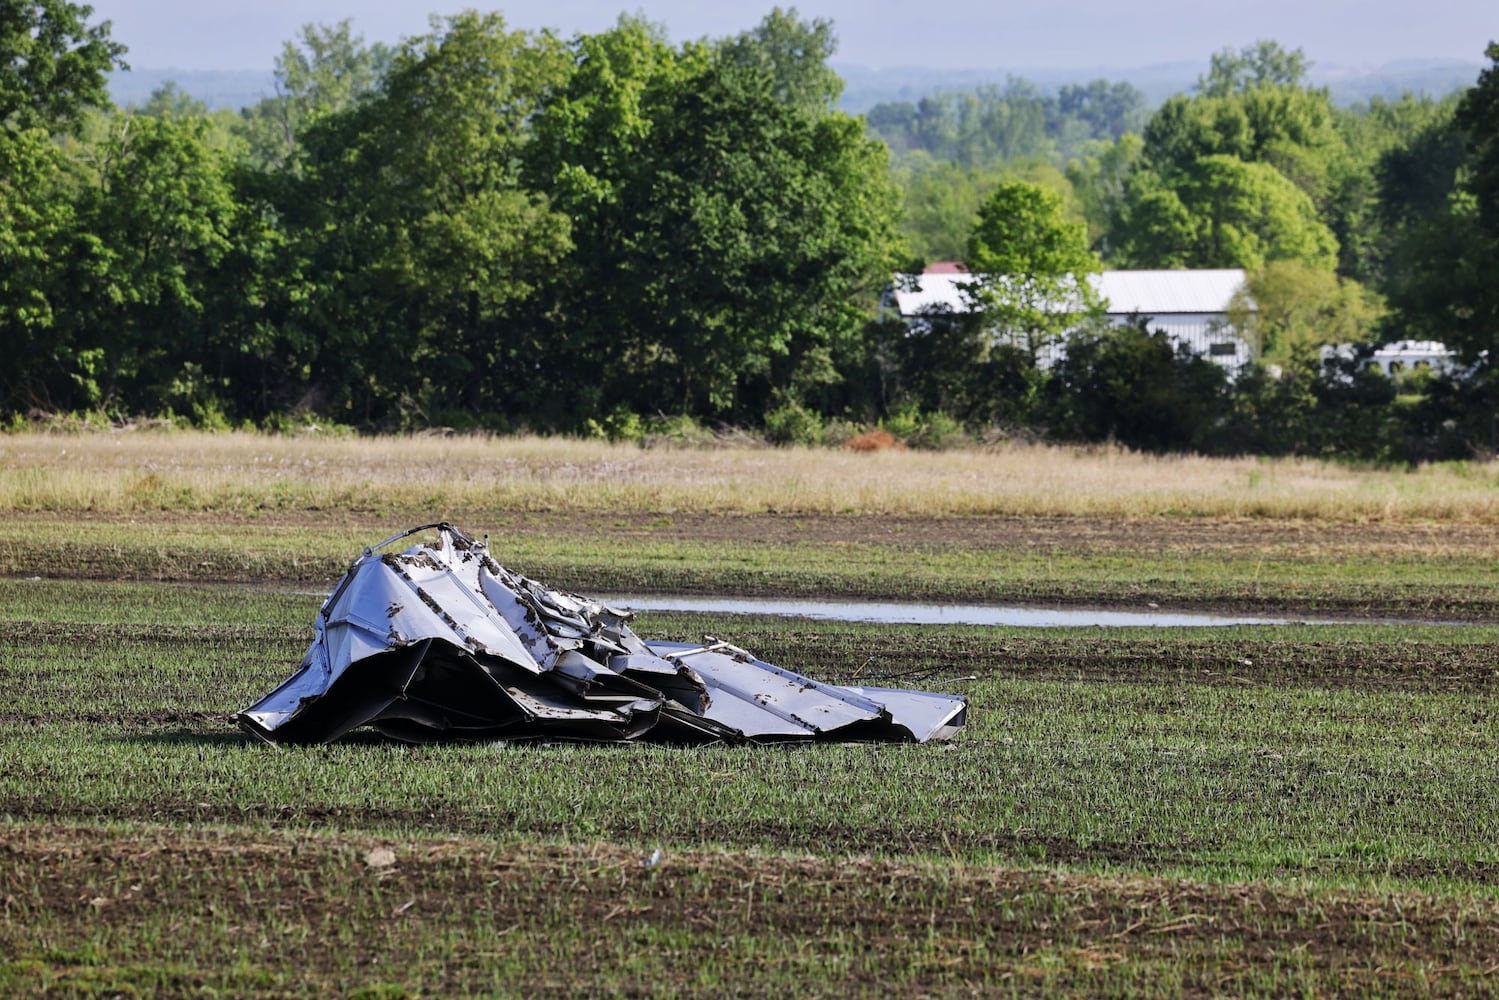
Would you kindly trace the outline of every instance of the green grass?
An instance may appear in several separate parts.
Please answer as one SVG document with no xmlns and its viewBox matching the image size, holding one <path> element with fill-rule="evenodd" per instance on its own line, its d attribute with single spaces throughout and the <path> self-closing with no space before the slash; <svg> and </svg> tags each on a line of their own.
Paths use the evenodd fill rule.
<svg viewBox="0 0 1499 1000">
<path fill-rule="evenodd" d="M 953 856 L 985 864 L 1059 863 L 1092 871 L 1170 874 L 1203 879 L 1488 893 L 1498 868 L 1499 812 L 1493 802 L 1495 748 L 1493 713 L 1464 706 L 1459 696 L 1385 700 L 1320 694 L 1175 696 L 1093 685 L 1034 687 L 1016 684 L 973 689 L 976 705 L 994 720 L 953 749 L 856 745 L 799 750 L 554 747 L 396 747 L 361 743 L 277 752 L 225 737 L 218 718 L 150 719 L 124 709 L 124 720 L 15 726 L 0 743 L 7 761 L 0 783 L 0 807 L 11 816 L 67 822 L 126 818 L 157 823 L 224 823 L 251 829 L 320 827 L 408 836 L 424 832 L 507 835 L 570 842 L 593 840 L 682 849 Z M 1006 703 L 1002 737 L 992 712 Z"/>
<path fill-rule="evenodd" d="M 1171 872 L 1190 877 L 1483 892 L 1499 865 L 1499 759 L 1488 629 L 1328 627 L 1028 632 L 647 616 L 638 626 L 646 635 L 691 638 L 709 628 L 788 666 L 823 676 L 953 689 L 970 697 L 973 718 L 961 741 L 945 747 L 858 745 L 787 749 L 485 746 L 404 747 L 363 739 L 323 748 L 270 750 L 241 738 L 227 719 L 291 672 L 306 646 L 317 598 L 219 587 L 163 588 L 81 582 L 47 586 L 63 613 L 42 614 L 10 596 L 36 584 L 7 580 L 0 629 L 0 682 L 10 694 L 1 715 L 0 811 L 19 818 L 224 823 L 256 829 L 323 824 L 353 831 L 482 833 L 499 829 L 538 838 L 744 849 L 955 855 L 974 863 L 1060 862 L 1100 871 Z M 158 610 L 142 612 L 134 600 L 149 593 Z"/>
<path fill-rule="evenodd" d="M 309 640 L 318 594 L 235 584 L 9 579 L 0 591 L 0 994 L 456 994 L 955 994 L 1480 993 L 1494 990 L 1499 937 L 1499 683 L 1491 653 L 1499 627 L 1367 624 L 1196 629 L 998 629 L 890 626 L 677 614 L 642 614 L 636 630 L 649 637 L 693 639 L 710 630 L 785 666 L 825 678 L 959 691 L 971 699 L 971 724 L 951 746 L 823 745 L 792 748 L 484 745 L 406 747 L 363 736 L 325 747 L 271 748 L 243 738 L 228 718 L 294 670 Z M 395 851 L 393 867 L 366 862 L 377 846 Z"/>
<path fill-rule="evenodd" d="M 484 524 L 495 553 L 505 565 L 554 586 L 590 593 L 643 594 L 655 593 L 873 597 L 932 601 L 1043 602 L 1252 608 L 1303 614 L 1382 614 L 1444 618 L 1486 617 L 1499 610 L 1499 562 L 1486 546 L 1434 553 L 1420 546 L 1378 553 L 1308 551 L 1289 543 L 1270 548 L 1195 547 L 1162 549 L 1135 542 L 1039 548 L 997 537 L 975 544 L 971 537 L 947 543 L 878 536 L 873 521 L 865 541 L 756 539 L 754 522 L 733 523 L 727 538 L 658 537 L 649 530 L 625 530 L 608 521 L 523 522 Z M 79 577 L 175 581 L 234 580 L 328 589 L 361 550 L 410 524 L 382 523 L 339 527 L 223 521 L 119 522 L 25 518 L 0 524 L 0 576 Z"/>
<path fill-rule="evenodd" d="M 694 848 L 957 856 L 976 864 L 1060 864 L 1098 871 L 1174 872 L 1192 877 L 1487 893 L 1494 869 L 1492 676 L 1483 647 L 1470 642 L 1347 643 L 1345 656 L 1382 650 L 1382 671 L 1299 673 L 1275 654 L 1292 629 L 1240 630 L 1231 638 L 1115 639 L 1065 665 L 1046 662 L 1068 639 L 1014 649 L 1021 637 L 970 641 L 932 629 L 849 629 L 812 644 L 809 631 L 715 629 L 781 660 L 834 677 L 857 668 L 860 651 L 876 651 L 884 672 L 938 674 L 924 685 L 965 691 L 974 701 L 972 728 L 951 748 L 860 746 L 783 750 L 459 746 L 416 749 L 358 740 L 332 747 L 273 751 L 239 737 L 226 716 L 277 683 L 301 654 L 306 628 L 279 626 L 79 627 L 25 622 L 0 626 L 10 703 L 1 715 L 0 812 L 37 821 L 223 824 L 243 829 L 322 828 L 415 835 L 437 831 Z M 984 670 L 977 682 L 957 680 L 958 668 Z M 919 656 L 902 654 L 906 638 L 919 643 Z M 1485 668 L 1461 673 L 1475 656 Z"/>
</svg>

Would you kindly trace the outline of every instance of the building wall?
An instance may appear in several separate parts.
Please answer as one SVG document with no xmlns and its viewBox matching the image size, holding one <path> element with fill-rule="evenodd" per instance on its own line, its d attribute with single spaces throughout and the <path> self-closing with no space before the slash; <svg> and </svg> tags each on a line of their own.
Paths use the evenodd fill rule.
<svg viewBox="0 0 1499 1000">
<path fill-rule="evenodd" d="M 1198 313 L 1194 314 L 1175 314 L 1148 318 L 1148 330 L 1165 332 L 1176 344 L 1185 344 L 1194 355 L 1207 358 L 1234 373 L 1251 360 L 1252 353 L 1247 342 L 1233 330 L 1225 313 Z M 1121 325 L 1130 322 L 1134 317 L 1110 313 L 1107 319 Z"/>
</svg>

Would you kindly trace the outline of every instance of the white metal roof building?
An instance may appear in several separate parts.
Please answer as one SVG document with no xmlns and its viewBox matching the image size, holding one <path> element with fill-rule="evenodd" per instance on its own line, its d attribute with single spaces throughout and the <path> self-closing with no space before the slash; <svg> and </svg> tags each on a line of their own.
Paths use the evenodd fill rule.
<svg viewBox="0 0 1499 1000">
<path fill-rule="evenodd" d="M 1243 269 L 1179 270 L 1105 271 L 1088 277 L 1104 303 L 1107 318 L 1117 323 L 1129 322 L 1133 316 L 1149 317 L 1149 329 L 1161 331 L 1193 351 L 1235 370 L 1250 360 L 1250 346 L 1229 326 L 1228 311 L 1234 295 L 1243 287 L 1246 275 Z M 926 317 L 943 313 L 963 314 L 975 311 L 970 291 L 977 278 L 953 265 L 941 265 L 919 275 L 897 275 L 892 292 L 894 306 L 915 332 Z"/>
</svg>

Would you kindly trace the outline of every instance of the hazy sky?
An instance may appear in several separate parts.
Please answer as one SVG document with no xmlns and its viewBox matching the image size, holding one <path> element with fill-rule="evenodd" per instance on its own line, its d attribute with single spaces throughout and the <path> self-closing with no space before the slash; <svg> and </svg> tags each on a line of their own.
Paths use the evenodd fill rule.
<svg viewBox="0 0 1499 1000">
<path fill-rule="evenodd" d="M 1488 0 L 1065 0 L 1026 3 L 965 0 L 925 3 L 914 0 L 810 0 L 795 5 L 802 16 L 832 19 L 841 44 L 834 61 L 871 67 L 1022 68 L 1135 67 L 1177 61 L 1203 62 L 1212 52 L 1267 37 L 1304 50 L 1315 64 L 1369 68 L 1400 59 L 1443 58 L 1480 62 L 1487 42 L 1499 39 L 1499 2 Z M 306 22 L 333 23 L 348 17 L 367 42 L 392 42 L 427 30 L 429 13 L 450 14 L 477 4 L 463 0 L 433 7 L 431 0 L 94 0 L 94 21 L 110 19 L 113 37 L 129 47 L 127 62 L 141 69 L 270 69 L 280 48 Z M 515 28 L 555 28 L 565 35 L 603 30 L 624 10 L 641 13 L 666 26 L 673 40 L 729 35 L 754 25 L 776 4 L 735 0 L 524 0 L 497 7 Z"/>
</svg>

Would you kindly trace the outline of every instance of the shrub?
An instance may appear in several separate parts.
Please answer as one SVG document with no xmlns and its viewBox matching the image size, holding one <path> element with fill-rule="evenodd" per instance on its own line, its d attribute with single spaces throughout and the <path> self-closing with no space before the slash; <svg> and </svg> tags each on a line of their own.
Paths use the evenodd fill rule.
<svg viewBox="0 0 1499 1000">
<path fill-rule="evenodd" d="M 919 430 L 922 418 L 920 411 L 914 404 L 904 404 L 891 412 L 882 423 L 882 428 L 897 438 L 905 441 L 915 436 Z"/>
<path fill-rule="evenodd" d="M 924 413 L 911 404 L 896 409 L 883 423 L 883 428 L 909 446 L 927 450 L 942 450 L 967 443 L 968 439 L 961 424 L 954 418 L 942 411 Z"/>
<path fill-rule="evenodd" d="M 714 433 L 700 424 L 690 415 L 680 414 L 669 416 L 657 416 L 647 420 L 641 444 L 646 447 L 700 447 L 715 444 L 717 439 Z"/>
<path fill-rule="evenodd" d="M 768 440 L 776 445 L 795 445 L 812 446 L 822 443 L 824 428 L 820 417 L 797 401 L 789 401 L 765 414 L 765 433 Z"/>
<path fill-rule="evenodd" d="M 916 433 L 907 439 L 911 446 L 926 450 L 943 450 L 961 446 L 969 442 L 963 426 L 955 419 L 942 411 L 938 411 L 924 416 L 918 426 Z"/>
<path fill-rule="evenodd" d="M 646 437 L 647 432 L 645 423 L 637 413 L 623 405 L 619 405 L 599 420 L 590 417 L 585 423 L 585 436 L 606 439 L 613 442 L 625 441 L 640 442 Z"/>
<path fill-rule="evenodd" d="M 1112 440 L 1126 446 L 1154 452 L 1198 450 L 1226 417 L 1229 409 L 1227 379 L 1222 369 L 1209 360 L 1193 355 L 1185 345 L 1175 345 L 1166 333 L 1149 330 L 1144 320 L 1072 339 L 1050 379 L 1051 426 L 1061 437 L 1090 442 Z"/>
<path fill-rule="evenodd" d="M 823 427 L 822 444 L 831 447 L 847 447 L 850 442 L 866 433 L 864 426 L 844 418 L 838 417 L 833 417 L 826 420 Z"/>
</svg>

